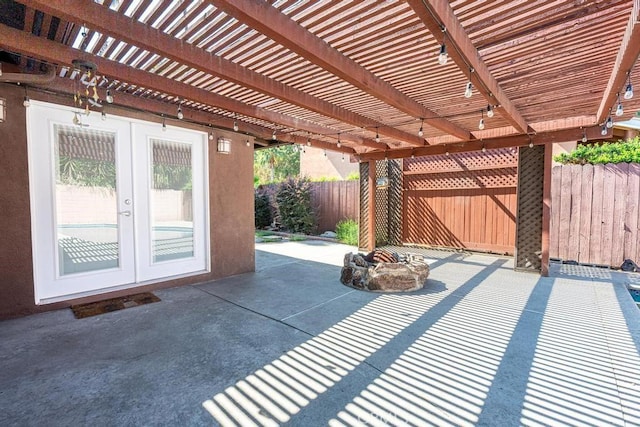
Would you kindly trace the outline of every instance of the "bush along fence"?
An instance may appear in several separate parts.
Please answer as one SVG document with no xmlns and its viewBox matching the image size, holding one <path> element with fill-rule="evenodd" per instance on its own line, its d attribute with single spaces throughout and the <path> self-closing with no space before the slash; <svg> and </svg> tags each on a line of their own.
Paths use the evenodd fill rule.
<svg viewBox="0 0 640 427">
<path fill-rule="evenodd" d="M 550 247 L 550 257 L 566 261 L 574 261 L 580 263 L 616 267 L 620 267 L 626 258 L 638 263 L 640 259 L 640 209 L 640 164 L 636 163 L 607 164 L 564 165 L 554 167 L 552 171 L 552 187 Z"/>
<path fill-rule="evenodd" d="M 304 210 L 297 207 L 293 207 L 285 212 L 278 208 L 277 195 L 286 189 L 287 196 L 280 196 L 284 200 L 292 200 L 308 191 L 310 195 L 309 210 L 313 224 L 309 232 L 318 233 L 336 230 L 336 226 L 340 221 L 359 218 L 359 181 L 340 181 L 312 182 L 302 179 L 291 179 L 282 183 L 259 186 L 255 193 L 256 211 L 256 228 L 263 228 L 275 222 L 283 229 L 290 228 L 291 224 L 282 216 L 292 213 L 297 217 L 301 216 Z M 293 224 L 303 223 L 308 226 L 308 218 L 295 221 Z M 299 189 L 300 184 L 304 186 L 306 190 Z M 301 230 L 288 230 L 286 231 L 305 232 Z"/>
</svg>

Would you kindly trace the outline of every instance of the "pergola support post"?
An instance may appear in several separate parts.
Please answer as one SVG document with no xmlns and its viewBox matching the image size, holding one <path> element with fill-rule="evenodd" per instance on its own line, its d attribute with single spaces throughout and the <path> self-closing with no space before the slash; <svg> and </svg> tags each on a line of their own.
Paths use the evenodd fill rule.
<svg viewBox="0 0 640 427">
<path fill-rule="evenodd" d="M 541 275 L 545 277 L 549 277 L 550 249 L 550 235 L 551 205 L 552 157 L 552 143 L 545 144 L 544 161 L 543 197 L 542 228 L 542 234 L 541 243 L 542 247 L 541 256 Z"/>
<path fill-rule="evenodd" d="M 515 270 L 529 271 L 543 273 L 543 233 L 545 218 L 545 188 L 546 180 L 546 158 L 551 156 L 551 144 L 519 148 L 518 157 L 518 179 L 517 202 L 516 234 L 515 265 Z M 548 249 L 548 226 L 547 224 L 546 244 Z M 547 251 L 547 272 L 548 270 L 548 250 Z M 550 191 L 547 195 L 550 202 Z"/>
<path fill-rule="evenodd" d="M 359 230 L 359 249 L 369 252 L 375 248 L 375 192 L 376 170 L 376 161 L 360 162 L 360 207 Z"/>
</svg>

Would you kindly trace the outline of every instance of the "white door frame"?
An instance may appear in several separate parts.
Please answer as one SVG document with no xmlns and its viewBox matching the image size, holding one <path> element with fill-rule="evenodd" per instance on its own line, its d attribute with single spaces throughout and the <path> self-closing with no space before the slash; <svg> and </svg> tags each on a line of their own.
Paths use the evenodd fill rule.
<svg viewBox="0 0 640 427">
<path fill-rule="evenodd" d="M 77 273 L 61 276 L 58 272 L 58 255 L 55 181 L 54 124 L 72 125 L 74 109 L 54 104 L 33 101 L 27 112 L 27 134 L 31 211 L 32 243 L 35 300 L 36 304 L 45 304 L 113 291 L 210 271 L 209 249 L 208 151 L 206 133 L 179 128 L 168 127 L 163 133 L 160 125 L 109 114 L 107 121 L 102 121 L 98 111 L 83 117 L 83 123 L 91 128 L 115 133 L 116 141 L 117 185 L 118 212 L 132 211 L 131 215 L 118 215 L 119 263 L 117 268 L 93 272 Z M 194 258 L 156 263 L 149 262 L 149 233 L 143 230 L 150 230 L 148 210 L 149 192 L 145 190 L 150 187 L 149 137 L 188 142 L 192 145 L 194 240 Z"/>
</svg>

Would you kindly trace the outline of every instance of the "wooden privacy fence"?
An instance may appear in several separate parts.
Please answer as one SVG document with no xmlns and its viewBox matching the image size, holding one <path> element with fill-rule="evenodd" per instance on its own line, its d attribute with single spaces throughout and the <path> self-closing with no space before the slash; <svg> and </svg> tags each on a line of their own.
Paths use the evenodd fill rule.
<svg viewBox="0 0 640 427">
<path fill-rule="evenodd" d="M 360 196 L 359 181 L 340 181 L 318 182 L 312 183 L 312 202 L 318 223 L 318 232 L 321 233 L 325 231 L 334 231 L 337 223 L 342 220 L 347 219 L 353 219 L 358 221 L 359 215 L 359 200 Z"/>
<path fill-rule="evenodd" d="M 554 167 L 552 171 L 552 188 L 550 254 L 551 258 L 575 261 L 580 263 L 619 267 L 626 258 L 636 262 L 640 261 L 639 231 L 640 173 L 640 164 L 621 163 L 602 165 L 566 165 Z"/>
</svg>

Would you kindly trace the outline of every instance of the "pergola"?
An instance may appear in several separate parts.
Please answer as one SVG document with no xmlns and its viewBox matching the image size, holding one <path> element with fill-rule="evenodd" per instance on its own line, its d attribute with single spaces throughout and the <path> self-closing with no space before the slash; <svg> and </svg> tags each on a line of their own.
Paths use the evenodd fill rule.
<svg viewBox="0 0 640 427">
<path fill-rule="evenodd" d="M 634 65 L 640 52 L 640 1 L 512 0 L 303 1 L 205 0 L 66 0 L 2 1 L 0 32 L 4 80 L 43 83 L 46 90 L 71 94 L 82 73 L 77 63 L 94 63 L 101 78 L 97 87 L 105 103 L 107 89 L 117 105 L 177 120 L 179 108 L 188 122 L 228 129 L 252 136 L 260 147 L 286 143 L 302 144 L 342 152 L 362 162 L 505 147 L 534 146 L 549 147 L 551 143 L 601 138 L 612 135 L 606 121 L 627 119 L 640 109 L 640 97 L 625 97 L 626 87 L 640 80 L 640 72 Z M 546 148 L 544 170 L 549 171 L 551 154 Z M 548 199 L 549 181 L 547 176 L 543 198 Z M 369 184 L 372 189 L 375 176 L 369 173 Z M 618 104 L 625 110 L 617 116 Z"/>
</svg>

